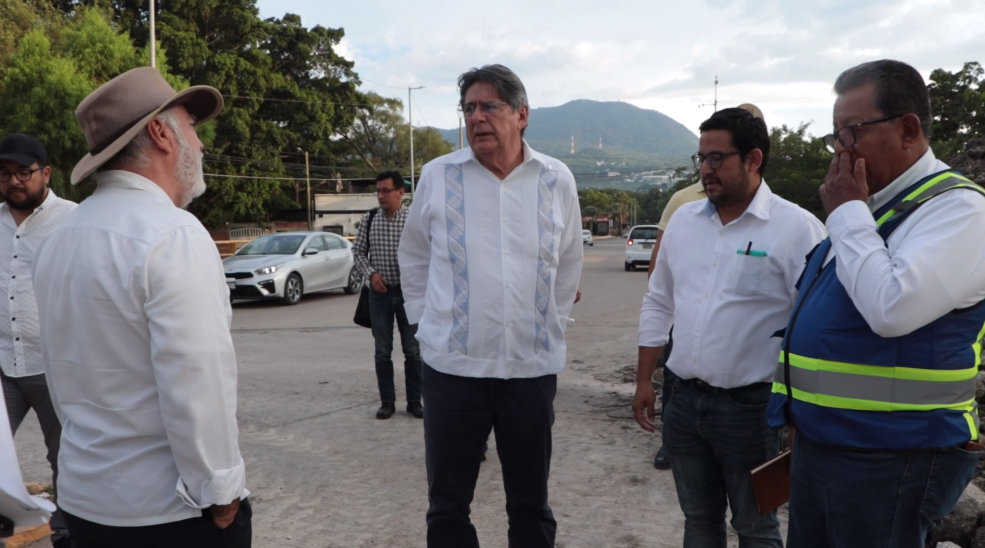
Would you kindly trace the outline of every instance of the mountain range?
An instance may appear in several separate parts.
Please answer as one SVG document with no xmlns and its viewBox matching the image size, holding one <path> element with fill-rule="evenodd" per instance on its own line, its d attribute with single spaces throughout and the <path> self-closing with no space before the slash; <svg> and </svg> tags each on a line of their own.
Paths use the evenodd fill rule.
<svg viewBox="0 0 985 548">
<path fill-rule="evenodd" d="M 614 172 L 624 173 L 673 168 L 690 164 L 689 157 L 697 151 L 698 137 L 681 124 L 658 111 L 643 109 L 624 102 L 603 102 L 588 100 L 575 100 L 560 106 L 531 109 L 530 121 L 524 138 L 534 149 L 562 160 L 581 178 L 592 177 Z M 459 141 L 459 129 L 439 130 L 443 137 L 457 148 Z M 575 154 L 571 154 L 572 136 L 574 136 Z"/>
</svg>

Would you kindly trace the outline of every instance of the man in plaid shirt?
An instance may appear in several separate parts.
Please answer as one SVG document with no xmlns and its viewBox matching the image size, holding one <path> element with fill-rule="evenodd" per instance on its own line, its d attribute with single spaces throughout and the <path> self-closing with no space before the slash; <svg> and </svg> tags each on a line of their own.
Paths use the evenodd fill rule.
<svg viewBox="0 0 985 548">
<path fill-rule="evenodd" d="M 386 171 L 376 176 L 376 191 L 380 208 L 364 215 L 354 245 L 355 263 L 360 271 L 370 281 L 369 304 L 373 335 L 375 340 L 375 366 L 382 405 L 376 415 L 377 419 L 388 419 L 394 414 L 396 397 L 392 356 L 394 319 L 396 316 L 405 362 L 405 380 L 408 412 L 416 418 L 423 418 L 424 411 L 421 402 L 421 389 L 423 364 L 416 335 L 417 325 L 409 324 L 404 308 L 404 301 L 400 285 L 400 273 L 397 257 L 397 250 L 408 212 L 402 201 L 406 185 L 398 171 Z"/>
</svg>

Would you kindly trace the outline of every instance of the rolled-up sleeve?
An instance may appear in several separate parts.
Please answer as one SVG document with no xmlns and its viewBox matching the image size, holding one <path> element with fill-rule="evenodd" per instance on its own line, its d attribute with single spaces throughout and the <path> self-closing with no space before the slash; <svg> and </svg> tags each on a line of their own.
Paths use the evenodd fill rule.
<svg viewBox="0 0 985 548">
<path fill-rule="evenodd" d="M 431 259 L 431 240 L 430 229 L 425 211 L 432 192 L 427 165 L 418 185 L 402 232 L 398 249 L 398 260 L 400 271 L 400 283 L 404 299 L 404 307 L 409 324 L 418 324 L 423 316 L 425 308 L 425 296 L 428 284 Z"/>
<path fill-rule="evenodd" d="M 228 504 L 247 495 L 245 487 L 245 469 L 238 445 L 237 404 L 237 363 L 230 331 L 231 311 L 221 263 L 215 245 L 204 230 L 193 227 L 181 227 L 161 237 L 149 247 L 146 262 L 147 298 L 144 305 L 149 324 L 151 357 L 163 421 L 179 475 L 177 493 L 187 505 L 197 508 Z"/>
</svg>

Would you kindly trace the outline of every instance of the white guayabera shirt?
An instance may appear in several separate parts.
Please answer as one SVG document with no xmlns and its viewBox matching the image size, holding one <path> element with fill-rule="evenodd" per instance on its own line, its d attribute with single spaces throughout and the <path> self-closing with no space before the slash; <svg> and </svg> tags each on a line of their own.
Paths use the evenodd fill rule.
<svg viewBox="0 0 985 548">
<path fill-rule="evenodd" d="M 480 164 L 469 147 L 425 164 L 399 246 L 399 260 L 405 307 L 410 323 L 419 323 L 417 335 L 425 362 L 437 371 L 458 376 L 497 378 L 529 378 L 559 373 L 564 369 L 566 352 L 565 332 L 578 287 L 583 260 L 581 216 L 574 178 L 564 163 L 534 151 L 523 142 L 524 161 L 502 181 Z"/>
<path fill-rule="evenodd" d="M 58 197 L 49 189 L 44 201 L 18 227 L 7 203 L 0 205 L 0 302 L 4 303 L 0 308 L 0 368 L 7 377 L 22 377 L 44 374 L 42 357 L 40 328 L 32 281 L 32 266 L 35 255 L 45 237 L 71 212 L 77 207 L 76 203 Z"/>
<path fill-rule="evenodd" d="M 164 190 L 146 178 L 126 171 L 108 171 L 99 175 L 97 189 L 43 243 L 33 269 L 42 332 L 47 382 L 63 428 L 59 456 L 58 503 L 68 513 L 104 525 L 130 527 L 153 525 L 201 516 L 201 508 L 246 497 L 245 470 L 238 446 L 237 405 L 237 363 L 230 332 L 231 310 L 219 253 L 208 232 L 193 215 L 175 206 Z"/>
</svg>

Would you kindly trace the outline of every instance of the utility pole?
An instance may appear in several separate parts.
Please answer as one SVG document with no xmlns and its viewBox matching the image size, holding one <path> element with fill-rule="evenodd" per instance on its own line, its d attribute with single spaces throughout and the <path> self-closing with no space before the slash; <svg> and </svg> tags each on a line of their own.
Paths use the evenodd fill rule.
<svg viewBox="0 0 985 548">
<path fill-rule="evenodd" d="M 313 231 L 312 218 L 310 176 L 309 157 L 308 152 L 298 148 L 300 152 L 304 153 L 305 159 L 306 177 L 307 199 L 306 203 L 307 217 L 307 231 Z"/>
<path fill-rule="evenodd" d="M 464 149 L 464 139 L 463 120 L 461 116 L 459 116 L 459 150 Z"/>
<path fill-rule="evenodd" d="M 156 37 L 155 20 L 156 16 L 155 11 L 155 0 L 149 0 L 149 12 L 150 34 L 150 66 L 156 68 Z"/>
<path fill-rule="evenodd" d="M 425 86 L 420 86 L 416 87 L 408 87 L 408 102 L 407 106 L 408 110 L 408 115 L 410 134 L 410 168 L 411 190 L 413 196 L 415 189 L 414 169 L 415 170 L 414 156 L 413 139 L 412 107 L 412 100 L 411 91 L 417 89 L 423 89 Z"/>
<path fill-rule="evenodd" d="M 714 111 L 717 112 L 717 107 L 718 103 L 717 96 L 718 78 L 716 74 L 714 82 L 714 102 L 710 105 L 714 107 Z M 709 106 L 709 104 L 700 104 L 699 107 Z"/>
</svg>

